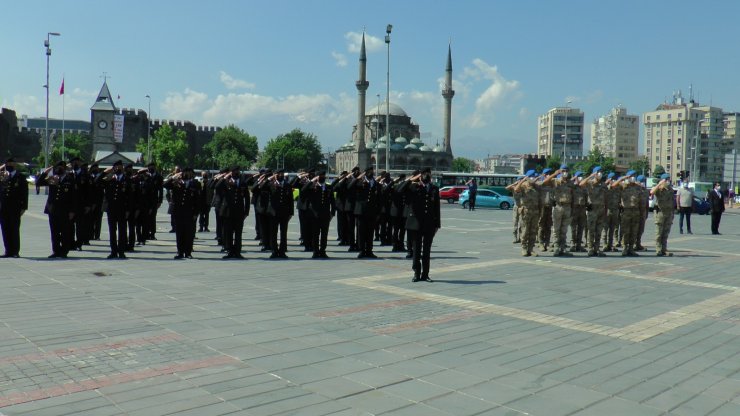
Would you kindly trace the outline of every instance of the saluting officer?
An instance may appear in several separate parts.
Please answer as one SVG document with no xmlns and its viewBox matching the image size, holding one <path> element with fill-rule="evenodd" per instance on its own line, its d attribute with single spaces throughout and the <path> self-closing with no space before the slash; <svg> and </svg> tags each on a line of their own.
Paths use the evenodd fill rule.
<svg viewBox="0 0 740 416">
<path fill-rule="evenodd" d="M 72 224 L 77 211 L 78 202 L 74 175 L 67 173 L 65 162 L 61 161 L 54 166 L 44 170 L 37 181 L 37 186 L 46 186 L 50 189 L 44 211 L 48 215 L 51 235 L 52 253 L 48 258 L 67 258 L 69 252 L 72 247 L 74 237 Z M 49 175 L 53 168 L 53 176 Z"/>
<path fill-rule="evenodd" d="M 344 210 L 346 217 L 347 242 L 349 246 L 348 252 L 356 252 L 360 251 L 358 244 L 359 238 L 357 227 L 357 222 L 355 214 L 355 207 L 357 196 L 357 192 L 350 187 L 354 180 L 362 174 L 359 167 L 357 166 L 351 170 L 351 174 L 342 180 L 346 190 L 346 196 Z"/>
<path fill-rule="evenodd" d="M 93 163 L 90 167 L 89 175 L 90 181 L 90 185 L 88 189 L 88 198 L 91 208 L 91 233 L 90 238 L 93 240 L 100 240 L 103 213 L 104 191 L 103 187 L 99 184 L 98 180 L 103 174 L 102 170 L 100 170 L 98 163 Z"/>
<path fill-rule="evenodd" d="M 573 177 L 574 188 L 573 195 L 573 206 L 571 220 L 571 243 L 570 252 L 583 252 L 587 251 L 583 247 L 583 237 L 586 226 L 586 211 L 587 195 L 585 190 L 578 185 L 580 185 L 582 172 L 580 171 L 576 171 Z"/>
<path fill-rule="evenodd" d="M 74 233 L 72 249 L 77 250 L 82 250 L 83 245 L 89 244 L 88 229 L 88 218 L 91 208 L 89 201 L 88 194 L 90 191 L 90 183 L 91 181 L 86 169 L 83 165 L 82 160 L 78 157 L 73 157 L 69 162 L 71 166 L 71 171 L 74 175 L 77 191 L 78 204 L 79 208 L 76 216 L 73 222 Z"/>
<path fill-rule="evenodd" d="M 275 242 L 272 239 L 272 218 L 269 212 L 269 208 L 271 196 L 271 190 L 269 183 L 273 175 L 272 169 L 265 169 L 253 186 L 252 191 L 252 195 L 259 200 L 255 206 L 255 212 L 257 212 L 260 218 L 260 229 L 262 252 L 272 251 Z"/>
<path fill-rule="evenodd" d="M 671 256 L 674 254 L 667 251 L 667 240 L 672 224 L 674 216 L 674 193 L 670 180 L 670 176 L 667 172 L 660 176 L 661 181 L 651 189 L 650 194 L 654 196 L 655 200 L 655 210 L 656 240 L 656 256 Z"/>
<path fill-rule="evenodd" d="M 288 224 L 295 211 L 292 188 L 290 184 L 284 176 L 284 170 L 281 169 L 264 181 L 261 187 L 269 192 L 269 202 L 267 212 L 270 222 L 270 240 L 272 251 L 270 258 L 272 259 L 279 258 L 284 259 L 288 258 L 286 253 L 287 249 L 287 234 Z M 279 232 L 280 240 L 278 243 L 278 233 Z"/>
<path fill-rule="evenodd" d="M 147 166 L 148 177 L 147 178 L 148 185 L 155 192 L 150 195 L 151 200 L 150 205 L 151 208 L 146 221 L 147 227 L 147 231 L 146 240 L 156 240 L 156 219 L 158 210 L 162 204 L 164 197 L 163 183 L 164 179 L 161 174 L 157 171 L 156 166 L 152 161 Z"/>
<path fill-rule="evenodd" d="M 600 249 L 602 228 L 604 227 L 606 216 L 606 188 L 602 181 L 602 177 L 601 166 L 596 166 L 590 175 L 581 182 L 580 187 L 585 188 L 587 195 L 587 239 L 588 257 L 596 256 L 603 257 L 606 255 Z"/>
<path fill-rule="evenodd" d="M 538 225 L 538 238 L 542 251 L 548 251 L 551 241 L 552 225 L 552 188 L 547 184 L 540 182 L 540 186 L 538 190 L 540 198 L 540 215 Z M 542 172 L 543 178 L 540 180 L 543 181 L 546 176 L 553 171 L 549 168 L 545 168 Z"/>
<path fill-rule="evenodd" d="M 630 170 L 611 185 L 613 188 L 617 187 L 621 187 L 621 201 L 622 211 L 620 227 L 623 233 L 623 245 L 622 256 L 638 256 L 635 250 L 636 239 L 642 214 L 640 208 L 642 201 L 640 185 L 636 183 L 634 178 L 635 170 Z"/>
<path fill-rule="evenodd" d="M 374 167 L 368 167 L 363 174 L 353 179 L 350 183 L 348 188 L 351 194 L 355 195 L 354 213 L 358 223 L 358 232 L 357 236 L 359 253 L 357 258 L 378 258 L 373 252 L 373 236 L 380 207 L 380 198 L 381 186 L 374 180 Z"/>
<path fill-rule="evenodd" d="M 620 188 L 614 188 L 610 186 L 615 180 L 616 173 L 610 172 L 607 176 L 606 187 L 607 185 L 606 200 L 606 221 L 604 226 L 603 239 L 604 251 L 608 252 L 613 251 L 617 251 L 614 244 L 615 232 L 618 239 L 619 219 Z"/>
<path fill-rule="evenodd" d="M 571 220 L 573 200 L 573 195 L 575 186 L 569 177 L 569 169 L 567 164 L 562 164 L 560 168 L 545 179 L 543 183 L 553 185 L 552 192 L 554 204 L 552 211 L 555 244 L 553 257 L 570 257 L 573 255 L 567 250 L 567 240 L 568 230 Z"/>
<path fill-rule="evenodd" d="M 399 187 L 399 192 L 405 192 L 410 203 L 411 207 L 406 223 L 406 228 L 413 236 L 412 240 L 414 243 L 412 268 L 414 272 L 413 282 L 424 281 L 433 282 L 429 276 L 431 247 L 435 234 L 441 227 L 441 216 L 439 190 L 437 186 L 432 183 L 431 172 L 430 168 L 425 168 L 421 173 L 406 180 Z"/>
<path fill-rule="evenodd" d="M 239 166 L 233 166 L 229 173 L 217 175 L 216 191 L 219 195 L 221 199 L 221 204 L 220 213 L 222 220 L 222 228 L 224 247 L 227 253 L 222 259 L 244 259 L 241 253 L 242 247 L 242 234 L 244 222 L 249 213 L 250 207 L 250 196 L 248 184 L 249 177 L 242 177 Z"/>
<path fill-rule="evenodd" d="M 638 175 L 636 179 L 638 184 L 640 185 L 641 195 L 641 205 L 640 203 L 641 211 L 641 215 L 636 239 L 635 250 L 640 251 L 647 250 L 641 243 L 643 234 L 645 229 L 645 224 L 647 220 L 648 216 L 649 199 L 651 194 L 651 190 L 647 188 L 645 183 L 646 179 L 644 175 Z M 671 194 L 672 196 L 675 194 Z"/>
<path fill-rule="evenodd" d="M 391 195 L 391 201 L 390 216 L 393 230 L 392 235 L 392 239 L 393 245 L 392 252 L 406 252 L 405 241 L 406 230 L 405 227 L 406 218 L 404 215 L 404 210 L 406 202 L 406 194 L 398 190 L 399 185 L 404 182 L 406 178 L 406 174 L 401 174 L 398 178 L 391 183 L 390 187 L 392 188 Z"/>
<path fill-rule="evenodd" d="M 406 248 L 407 253 L 405 257 L 407 259 L 413 259 L 414 251 L 414 242 L 413 238 L 415 237 L 415 233 L 406 232 Z M 403 215 L 404 227 L 411 212 L 411 199 L 407 197 L 403 200 L 404 204 L 402 214 Z M 421 174 L 421 171 L 417 169 L 411 173 L 410 178 Z"/>
<path fill-rule="evenodd" d="M 304 249 L 303 251 L 307 252 L 314 251 L 312 246 L 313 240 L 312 236 L 314 223 L 313 225 L 310 220 L 310 215 L 308 211 L 308 196 L 300 192 L 301 189 L 315 177 L 315 169 L 311 169 L 306 172 L 301 172 L 294 178 L 290 182 L 291 187 L 299 190 L 299 193 L 296 205 L 298 212 L 299 228 L 300 234 L 299 239 Z"/>
<path fill-rule="evenodd" d="M 342 185 L 349 172 L 343 170 L 338 177 L 333 181 L 332 186 L 335 193 L 337 217 L 337 238 L 339 246 L 345 246 L 349 245 L 347 238 L 347 218 L 345 212 L 346 197 L 347 193 L 346 187 Z"/>
<path fill-rule="evenodd" d="M 194 172 L 192 168 L 186 167 L 181 173 L 177 173 L 167 178 L 164 183 L 164 187 L 171 191 L 171 200 L 172 214 L 174 221 L 177 246 L 178 253 L 174 258 L 178 260 L 185 258 L 192 259 L 192 254 L 196 228 L 196 222 L 198 214 L 198 206 L 201 189 L 200 183 L 194 179 Z"/>
<path fill-rule="evenodd" d="M 127 233 L 127 217 L 131 215 L 130 211 L 132 208 L 132 182 L 130 178 L 126 176 L 123 170 L 123 163 L 119 160 L 114 163 L 112 167 L 105 170 L 103 175 L 98 178 L 98 183 L 104 188 L 107 205 L 106 209 L 109 232 L 111 253 L 106 258 L 111 259 L 119 258 L 122 259 L 126 258 L 125 252 L 128 244 Z"/>
<path fill-rule="evenodd" d="M 312 258 L 327 258 L 326 249 L 330 221 L 334 216 L 336 212 L 336 203 L 332 186 L 326 183 L 326 171 L 319 171 L 316 176 L 309 182 L 305 184 L 301 190 L 301 194 L 306 196 L 308 203 L 308 216 L 305 220 L 314 225 L 307 228 L 311 234 L 313 253 Z"/>
<path fill-rule="evenodd" d="M 20 249 L 20 231 L 21 217 L 28 208 L 28 187 L 26 176 L 17 171 L 14 159 L 9 158 L 4 165 L 0 166 L 0 226 L 2 230 L 3 241 L 5 249 L 4 258 L 18 258 Z"/>
<path fill-rule="evenodd" d="M 537 236 L 537 232 L 539 219 L 539 204 L 540 200 L 538 191 L 537 174 L 535 170 L 529 170 L 525 175 L 526 178 L 520 182 L 514 187 L 514 192 L 521 193 L 522 209 L 522 233 L 521 237 L 522 243 L 522 255 L 526 257 L 531 256 L 538 256 L 534 252 L 534 248 Z"/>
</svg>

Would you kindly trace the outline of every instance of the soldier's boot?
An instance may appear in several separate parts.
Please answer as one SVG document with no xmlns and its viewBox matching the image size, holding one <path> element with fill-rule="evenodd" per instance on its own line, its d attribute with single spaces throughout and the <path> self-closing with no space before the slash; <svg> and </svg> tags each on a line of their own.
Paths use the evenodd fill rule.
<svg viewBox="0 0 740 416">
<path fill-rule="evenodd" d="M 635 246 L 635 250 L 638 251 L 644 251 L 647 249 L 639 243 Z"/>
<path fill-rule="evenodd" d="M 588 257 L 595 257 L 597 255 L 595 251 L 591 250 L 589 250 L 587 254 Z"/>
<path fill-rule="evenodd" d="M 621 254 L 622 257 L 626 257 L 630 255 L 629 254 L 628 249 L 627 251 L 626 249 L 622 251 Z"/>
<path fill-rule="evenodd" d="M 522 255 L 523 257 L 527 257 L 531 256 L 531 252 L 530 252 L 525 249 L 522 250 Z"/>
<path fill-rule="evenodd" d="M 549 244 L 545 243 L 541 245 L 541 249 L 542 251 L 547 252 L 548 250 L 548 245 Z"/>
<path fill-rule="evenodd" d="M 569 250 L 570 252 L 574 252 L 578 251 L 577 247 L 576 245 L 572 245 Z"/>
<path fill-rule="evenodd" d="M 571 253 L 566 251 L 562 251 L 561 254 L 564 257 L 573 257 L 573 254 Z"/>
<path fill-rule="evenodd" d="M 556 249 L 553 253 L 553 257 L 558 257 L 562 256 L 562 252 Z"/>
<path fill-rule="evenodd" d="M 607 245 L 604 249 L 603 251 L 608 252 L 610 252 L 614 250 L 612 246 L 611 245 Z"/>
<path fill-rule="evenodd" d="M 516 238 L 513 240 L 513 244 L 517 244 L 521 243 L 521 240 L 519 238 Z"/>
</svg>

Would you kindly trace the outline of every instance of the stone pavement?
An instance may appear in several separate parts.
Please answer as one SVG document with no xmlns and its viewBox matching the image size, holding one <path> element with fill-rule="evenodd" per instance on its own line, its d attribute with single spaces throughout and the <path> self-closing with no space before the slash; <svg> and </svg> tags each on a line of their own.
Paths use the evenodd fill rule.
<svg viewBox="0 0 740 416">
<path fill-rule="evenodd" d="M 0 415 L 376 415 L 665 415 L 740 415 L 740 277 L 735 266 L 740 258 L 740 215 L 724 215 L 720 236 L 709 236 L 709 217 L 692 216 L 695 235 L 679 235 L 676 223 L 668 243 L 675 257 L 659 258 L 649 251 L 636 258 L 593 258 L 519 257 L 520 248 L 511 244 L 511 211 L 481 210 L 470 212 L 443 204 L 443 228 L 433 247 L 432 283 L 411 283 L 410 262 L 385 247 L 377 249 L 380 260 L 357 260 L 331 242 L 330 260 L 312 260 L 297 248 L 297 224 L 291 224 L 289 261 L 272 261 L 255 251 L 251 215 L 245 228 L 247 261 L 222 261 L 210 233 L 200 233 L 195 260 L 173 261 L 174 236 L 167 233 L 168 217 L 159 217 L 160 239 L 132 253 L 128 260 L 105 260 L 106 242 L 96 242 L 90 250 L 71 253 L 70 260 L 49 260 L 48 225 L 42 211 L 44 197 L 32 195 L 30 212 L 23 218 L 21 259 L 0 259 Z M 652 216 L 643 241 L 652 249 Z"/>
</svg>

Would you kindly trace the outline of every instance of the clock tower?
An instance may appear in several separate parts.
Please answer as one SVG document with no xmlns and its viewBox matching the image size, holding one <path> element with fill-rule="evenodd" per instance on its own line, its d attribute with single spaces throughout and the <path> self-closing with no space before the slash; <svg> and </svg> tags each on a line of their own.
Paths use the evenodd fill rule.
<svg viewBox="0 0 740 416">
<path fill-rule="evenodd" d="M 117 151 L 117 144 L 114 138 L 114 115 L 116 112 L 116 108 L 114 104 L 106 81 L 104 81 L 95 103 L 91 108 L 93 152 L 93 156 L 98 151 Z"/>
</svg>

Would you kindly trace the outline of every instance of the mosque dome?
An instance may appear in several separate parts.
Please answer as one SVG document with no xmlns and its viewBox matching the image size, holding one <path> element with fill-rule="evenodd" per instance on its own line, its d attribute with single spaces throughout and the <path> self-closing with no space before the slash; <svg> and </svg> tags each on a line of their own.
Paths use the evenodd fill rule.
<svg viewBox="0 0 740 416">
<path fill-rule="evenodd" d="M 387 135 L 383 135 L 385 136 L 380 137 L 378 140 L 383 143 L 387 142 Z"/>
<path fill-rule="evenodd" d="M 433 150 L 435 152 L 444 152 L 444 150 L 441 146 L 437 145 Z"/>
<path fill-rule="evenodd" d="M 367 149 L 375 149 L 377 145 L 376 144 L 375 142 L 369 142 L 366 146 Z"/>
<path fill-rule="evenodd" d="M 410 150 L 414 151 L 419 150 L 416 145 L 412 144 L 409 144 L 405 146 L 404 149 L 409 150 Z"/>
<path fill-rule="evenodd" d="M 419 146 L 423 145 L 423 143 L 421 139 L 417 137 L 418 138 L 414 138 L 409 142 L 412 144 L 418 145 Z"/>
<path fill-rule="evenodd" d="M 405 138 L 401 136 L 399 136 L 399 137 L 395 139 L 395 143 L 404 145 L 408 144 L 408 140 Z"/>
<path fill-rule="evenodd" d="M 404 150 L 404 145 L 402 144 L 396 143 L 391 146 L 391 150 L 394 151 L 400 151 Z"/>
<path fill-rule="evenodd" d="M 375 147 L 378 149 L 386 149 L 386 147 L 387 147 L 385 142 L 383 141 L 382 141 Z"/>
<path fill-rule="evenodd" d="M 383 101 L 378 107 L 378 105 L 372 106 L 366 111 L 366 116 L 380 116 L 382 117 L 386 115 L 386 105 Z M 388 108 L 391 116 L 399 116 L 408 117 L 408 116 L 404 109 L 398 105 L 394 103 L 389 103 Z"/>
<path fill-rule="evenodd" d="M 427 152 L 432 151 L 434 150 L 430 147 L 426 145 L 424 145 L 420 147 L 420 150 L 423 152 Z"/>
</svg>

